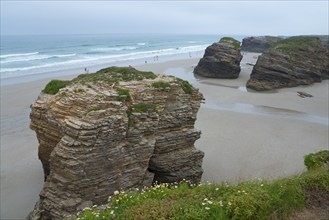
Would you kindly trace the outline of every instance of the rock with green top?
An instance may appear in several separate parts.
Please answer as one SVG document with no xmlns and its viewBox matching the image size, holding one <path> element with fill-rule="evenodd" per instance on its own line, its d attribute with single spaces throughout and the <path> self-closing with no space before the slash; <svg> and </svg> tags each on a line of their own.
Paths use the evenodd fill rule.
<svg viewBox="0 0 329 220">
<path fill-rule="evenodd" d="M 30 128 L 36 132 L 39 143 L 38 154 L 44 169 L 45 183 L 40 195 L 40 199 L 28 219 L 36 219 L 43 220 L 48 219 L 59 220 L 66 219 L 66 215 L 73 215 L 87 204 L 92 205 L 104 204 L 113 192 L 151 186 L 155 182 L 178 182 L 184 179 L 197 183 L 201 180 L 202 172 L 202 162 L 204 153 L 194 147 L 194 142 L 200 138 L 201 132 L 194 128 L 197 113 L 203 98 L 202 94 L 186 81 L 173 77 L 155 74 L 151 72 L 142 72 L 130 67 L 110 67 L 91 74 L 83 74 L 70 81 L 51 81 L 32 105 L 30 115 L 31 121 Z"/>
<path fill-rule="evenodd" d="M 320 82 L 325 79 L 329 79 L 329 51 L 321 42 L 317 37 L 295 37 L 282 40 L 270 46 L 258 59 L 254 67 L 247 83 L 247 87 L 258 91 L 289 87 L 293 87 L 301 85 L 309 85 L 315 82 Z"/>
<path fill-rule="evenodd" d="M 241 69 L 240 66 L 240 62 L 242 58 L 240 51 L 240 42 L 233 38 L 227 37 L 223 37 L 219 42 L 215 43 L 210 46 L 206 48 L 205 53 L 203 57 L 195 68 L 194 71 L 195 74 L 205 77 L 214 78 L 224 78 L 233 79 L 238 78 Z"/>
</svg>

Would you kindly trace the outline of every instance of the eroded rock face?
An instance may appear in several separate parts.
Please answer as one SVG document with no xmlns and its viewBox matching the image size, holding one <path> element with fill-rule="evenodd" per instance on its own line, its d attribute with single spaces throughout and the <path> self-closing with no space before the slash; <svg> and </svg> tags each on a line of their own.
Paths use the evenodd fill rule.
<svg viewBox="0 0 329 220">
<path fill-rule="evenodd" d="M 132 68 L 121 68 L 113 67 L 99 71 L 95 74 L 83 75 L 77 78 L 53 95 L 42 93 L 32 105 L 31 120 L 30 127 L 36 132 L 39 143 L 39 157 L 43 165 L 46 180 L 40 195 L 40 199 L 35 208 L 28 218 L 33 219 L 64 219 L 66 215 L 74 214 L 86 205 L 106 203 L 108 198 L 116 190 L 124 190 L 149 186 L 155 181 L 170 182 L 188 179 L 194 182 L 200 182 L 202 174 L 202 161 L 204 153 L 194 148 L 194 143 L 200 136 L 200 132 L 194 128 L 197 112 L 204 96 L 186 82 L 173 77 L 169 77 L 140 72 Z"/>
<path fill-rule="evenodd" d="M 280 40 L 282 39 L 282 38 L 270 36 L 255 36 L 257 37 L 251 36 L 253 37 L 247 37 L 242 40 L 241 50 L 244 51 L 260 53 L 262 53 L 269 48 L 271 44 L 275 43 Z"/>
<path fill-rule="evenodd" d="M 219 42 L 215 43 L 210 46 L 206 48 L 205 53 L 203 57 L 195 68 L 194 71 L 195 74 L 205 77 L 214 78 L 238 78 L 241 69 L 240 66 L 240 62 L 242 58 L 240 51 L 240 42 L 232 38 L 224 37 Z"/>
<path fill-rule="evenodd" d="M 279 41 L 273 45 L 259 57 L 256 64 L 253 69 L 249 79 L 247 83 L 247 87 L 258 91 L 275 89 L 277 88 L 292 87 L 300 85 L 308 85 L 316 82 L 320 82 L 324 79 L 329 79 L 329 53 L 327 48 L 323 46 L 318 38 L 312 37 L 296 37 Z"/>
</svg>

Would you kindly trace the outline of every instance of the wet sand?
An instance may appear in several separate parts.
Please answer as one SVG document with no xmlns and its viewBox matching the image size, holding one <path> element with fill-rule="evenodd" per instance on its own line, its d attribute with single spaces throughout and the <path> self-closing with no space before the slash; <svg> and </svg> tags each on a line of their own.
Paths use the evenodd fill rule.
<svg viewBox="0 0 329 220">
<path fill-rule="evenodd" d="M 245 179 L 262 178 L 275 178 L 281 176 L 292 175 L 303 171 L 303 155 L 322 149 L 328 149 L 328 92 L 329 84 L 328 80 L 315 85 L 284 89 L 269 93 L 260 93 L 247 91 L 245 86 L 252 68 L 248 63 L 256 63 L 254 56 L 258 54 L 246 53 L 242 62 L 242 70 L 238 79 L 229 80 L 194 78 L 192 71 L 199 58 L 180 60 L 136 66 L 139 70 L 151 70 L 157 73 L 164 73 L 174 75 L 190 81 L 204 94 L 206 101 L 199 110 L 196 127 L 202 131 L 201 137 L 196 143 L 196 147 L 205 152 L 205 156 L 203 165 L 204 171 L 203 180 L 217 182 L 225 180 L 235 182 Z M 29 129 L 29 119 L 30 105 L 36 98 L 49 79 L 44 79 L 15 85 L 1 86 L 1 219 L 24 219 L 33 208 L 43 184 L 43 176 L 41 164 L 37 157 L 37 151 L 38 143 L 34 132 Z M 296 95 L 298 90 L 312 94 L 313 98 L 302 98 Z M 69 79 L 73 76 L 61 76 L 62 79 Z"/>
</svg>

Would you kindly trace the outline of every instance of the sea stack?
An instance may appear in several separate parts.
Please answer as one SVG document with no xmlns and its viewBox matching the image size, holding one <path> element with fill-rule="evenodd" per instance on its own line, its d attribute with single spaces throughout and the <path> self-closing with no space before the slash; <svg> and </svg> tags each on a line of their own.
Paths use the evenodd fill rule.
<svg viewBox="0 0 329 220">
<path fill-rule="evenodd" d="M 194 128 L 196 117 L 203 95 L 186 81 L 173 77 L 157 75 L 151 72 L 142 72 L 130 67 L 110 67 L 91 74 L 84 74 L 79 76 L 71 81 L 61 81 L 55 80 L 50 82 L 32 105 L 31 120 L 30 126 L 36 133 L 39 143 L 39 149 L 38 154 L 44 168 L 45 182 L 38 203 L 27 219 L 54 220 L 65 219 L 66 216 L 73 215 L 86 206 L 105 204 L 108 198 L 115 190 L 126 190 L 150 186 L 154 182 L 173 182 L 185 179 L 195 183 L 199 182 L 203 173 L 202 164 L 204 153 L 194 147 L 194 142 L 200 138 L 200 132 Z"/>
<path fill-rule="evenodd" d="M 247 37 L 242 40 L 241 51 L 252 52 L 258 53 L 262 53 L 266 50 L 274 43 L 275 43 L 283 38 L 271 36 L 253 36 L 251 37 Z"/>
<path fill-rule="evenodd" d="M 242 58 L 240 51 L 240 42 L 233 38 L 227 37 L 223 37 L 218 43 L 214 43 L 210 46 L 206 48 L 205 53 L 203 57 L 195 68 L 194 73 L 203 77 L 216 78 L 231 79 L 238 78 L 241 69 L 240 66 L 240 62 Z"/>
<path fill-rule="evenodd" d="M 328 50 L 317 37 L 295 37 L 282 40 L 275 43 L 259 57 L 254 67 L 247 83 L 247 87 L 259 91 L 288 87 L 292 87 L 300 85 L 307 85 L 324 80 L 329 78 L 329 54 Z"/>
</svg>

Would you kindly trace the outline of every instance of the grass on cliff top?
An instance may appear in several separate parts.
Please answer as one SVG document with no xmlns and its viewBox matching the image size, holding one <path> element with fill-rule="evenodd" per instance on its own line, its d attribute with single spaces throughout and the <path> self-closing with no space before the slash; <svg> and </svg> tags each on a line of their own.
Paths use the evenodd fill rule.
<svg viewBox="0 0 329 220">
<path fill-rule="evenodd" d="M 233 42 L 233 45 L 234 49 L 239 49 L 240 47 L 240 42 L 237 40 L 231 37 L 224 37 L 219 40 L 221 41 L 229 41 Z"/>
<path fill-rule="evenodd" d="M 116 191 L 112 197 L 109 197 L 107 208 L 101 209 L 96 206 L 84 209 L 82 212 L 77 214 L 77 219 L 81 220 L 116 219 L 190 219 L 200 220 L 205 219 L 209 220 L 232 219 L 283 219 L 289 216 L 289 214 L 301 208 L 305 207 L 305 192 L 309 189 L 316 189 L 324 192 L 329 193 L 329 168 L 326 164 L 327 162 L 322 162 L 322 166 L 317 167 L 299 175 L 275 180 L 270 182 L 259 179 L 252 181 L 242 182 L 236 185 L 231 185 L 227 183 L 217 184 L 205 183 L 197 185 L 193 184 L 188 181 L 182 181 L 181 183 L 165 184 L 156 184 L 152 187 L 128 192 L 123 192 Z M 318 159 L 318 153 L 312 156 Z"/>
<path fill-rule="evenodd" d="M 47 94 L 56 94 L 60 89 L 65 87 L 68 85 L 76 83 L 82 83 L 82 84 L 90 82 L 96 82 L 100 81 L 111 84 L 117 83 L 120 81 L 128 81 L 148 79 L 155 79 L 156 75 L 152 72 L 139 71 L 131 67 L 117 67 L 113 66 L 108 68 L 102 69 L 95 73 L 87 74 L 82 74 L 70 81 L 54 80 L 50 81 L 46 86 L 43 92 Z"/>
<path fill-rule="evenodd" d="M 51 80 L 42 91 L 43 92 L 47 94 L 55 94 L 62 88 L 66 87 L 70 82 L 71 81 L 55 80 Z"/>
<path fill-rule="evenodd" d="M 303 50 L 309 48 L 316 48 L 322 45 L 321 44 L 321 43 L 317 37 L 291 37 L 293 38 L 289 38 L 281 40 L 273 44 L 268 48 L 271 49 L 278 49 L 285 53 L 289 54 L 290 52 L 294 51 Z"/>
</svg>

